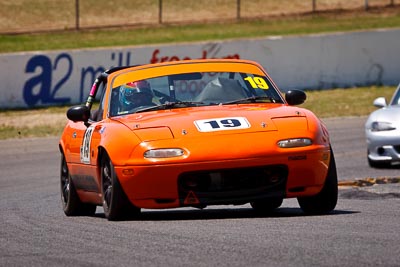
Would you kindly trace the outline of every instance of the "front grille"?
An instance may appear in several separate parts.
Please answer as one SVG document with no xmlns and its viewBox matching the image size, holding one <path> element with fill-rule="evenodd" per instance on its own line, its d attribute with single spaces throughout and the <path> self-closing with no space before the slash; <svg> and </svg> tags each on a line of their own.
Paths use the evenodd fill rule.
<svg viewBox="0 0 400 267">
<path fill-rule="evenodd" d="M 178 179 L 178 185 L 180 197 L 182 201 L 190 194 L 194 194 L 202 204 L 221 203 L 232 204 L 258 198 L 276 196 L 284 196 L 288 171 L 287 166 L 283 165 L 268 165 L 248 168 L 223 169 L 217 170 L 190 172 L 182 173 Z"/>
</svg>

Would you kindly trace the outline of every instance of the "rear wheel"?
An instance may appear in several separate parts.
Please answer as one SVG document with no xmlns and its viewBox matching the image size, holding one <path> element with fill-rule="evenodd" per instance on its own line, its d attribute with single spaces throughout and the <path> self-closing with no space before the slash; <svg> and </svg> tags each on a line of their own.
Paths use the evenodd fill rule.
<svg viewBox="0 0 400 267">
<path fill-rule="evenodd" d="M 258 212 L 263 213 L 269 213 L 280 207 L 283 201 L 283 198 L 270 198 L 268 199 L 258 200 L 250 203 L 253 209 Z"/>
<path fill-rule="evenodd" d="M 61 154 L 61 167 L 60 174 L 61 196 L 62 204 L 64 213 L 68 216 L 91 216 L 95 213 L 96 209 L 96 205 L 84 203 L 81 202 L 76 192 L 76 190 L 70 176 L 67 164 L 65 158 L 64 154 Z"/>
<path fill-rule="evenodd" d="M 338 196 L 338 186 L 336 166 L 334 156 L 331 148 L 331 154 L 329 166 L 325 183 L 321 191 L 317 195 L 309 197 L 299 197 L 298 202 L 302 210 L 307 214 L 326 214 L 332 211 L 336 207 Z"/>
<path fill-rule="evenodd" d="M 140 209 L 132 205 L 128 199 L 121 186 L 116 175 L 113 164 L 112 163 L 108 156 L 103 156 L 101 162 L 101 178 L 102 188 L 103 206 L 105 215 L 107 219 L 112 221 L 130 218 L 131 217 L 136 216 L 140 213 Z"/>
</svg>

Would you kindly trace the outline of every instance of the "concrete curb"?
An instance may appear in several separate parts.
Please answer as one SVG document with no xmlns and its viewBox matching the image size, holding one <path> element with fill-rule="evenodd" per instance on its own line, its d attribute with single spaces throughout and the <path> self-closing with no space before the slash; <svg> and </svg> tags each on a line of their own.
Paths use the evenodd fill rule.
<svg viewBox="0 0 400 267">
<path fill-rule="evenodd" d="M 358 179 L 350 181 L 339 181 L 338 184 L 339 187 L 354 186 L 356 187 L 371 186 L 378 184 L 385 184 L 400 183 L 400 177 L 382 177 L 378 178 L 370 178 Z"/>
<path fill-rule="evenodd" d="M 352 199 L 365 199 L 388 198 L 400 198 L 400 177 L 382 177 L 378 178 L 370 178 L 358 179 L 351 181 L 338 181 L 339 193 L 339 198 Z"/>
</svg>

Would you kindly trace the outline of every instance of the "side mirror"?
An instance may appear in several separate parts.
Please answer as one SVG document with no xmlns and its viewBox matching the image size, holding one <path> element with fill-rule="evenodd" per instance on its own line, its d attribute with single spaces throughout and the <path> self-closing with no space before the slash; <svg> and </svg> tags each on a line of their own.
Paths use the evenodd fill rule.
<svg viewBox="0 0 400 267">
<path fill-rule="evenodd" d="M 87 122 L 90 116 L 90 111 L 88 107 L 83 105 L 79 105 L 81 106 L 74 106 L 68 109 L 67 114 L 67 118 L 70 120 L 75 122 L 80 121 Z"/>
<path fill-rule="evenodd" d="M 385 107 L 387 106 L 386 99 L 383 97 L 379 97 L 377 98 L 373 101 L 373 105 L 376 107 L 380 108 Z"/>
<path fill-rule="evenodd" d="M 305 102 L 306 98 L 306 93 L 300 90 L 289 90 L 285 95 L 285 99 L 289 105 L 299 105 Z"/>
</svg>

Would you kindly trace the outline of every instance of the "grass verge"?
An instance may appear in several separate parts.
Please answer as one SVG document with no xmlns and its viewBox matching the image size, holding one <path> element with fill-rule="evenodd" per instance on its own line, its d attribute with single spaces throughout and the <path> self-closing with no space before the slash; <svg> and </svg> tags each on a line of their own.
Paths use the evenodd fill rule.
<svg viewBox="0 0 400 267">
<path fill-rule="evenodd" d="M 12 35 L 4 34 L 0 35 L 0 53 L 26 51 L 72 49 L 100 47 L 125 46 L 195 41 L 221 40 L 235 38 L 249 38 L 279 35 L 297 35 L 319 33 L 341 32 L 385 28 L 393 28 L 400 27 L 400 6 L 390 7 L 368 12 L 364 11 L 348 12 L 343 11 L 337 12 L 327 12 L 269 18 L 236 22 L 212 23 L 167 25 L 146 27 L 98 29 L 94 30 L 70 31 Z"/>
</svg>

